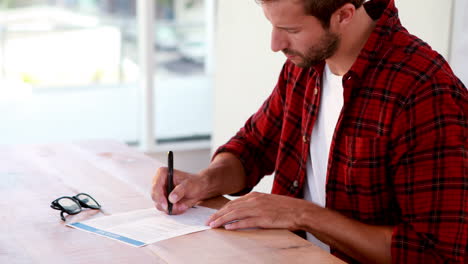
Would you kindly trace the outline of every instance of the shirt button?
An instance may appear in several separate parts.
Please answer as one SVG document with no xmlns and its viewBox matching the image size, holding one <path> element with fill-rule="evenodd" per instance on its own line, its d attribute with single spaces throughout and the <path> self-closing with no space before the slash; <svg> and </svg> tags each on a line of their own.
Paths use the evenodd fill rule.
<svg viewBox="0 0 468 264">
<path fill-rule="evenodd" d="M 300 185 L 299 184 L 297 180 L 296 179 L 293 183 L 293 187 L 296 188 Z"/>
<path fill-rule="evenodd" d="M 314 95 L 317 95 L 318 93 L 318 89 L 316 87 L 314 90 Z"/>
<path fill-rule="evenodd" d="M 308 142 L 308 137 L 304 135 L 303 138 L 303 142 L 306 143 Z"/>
</svg>

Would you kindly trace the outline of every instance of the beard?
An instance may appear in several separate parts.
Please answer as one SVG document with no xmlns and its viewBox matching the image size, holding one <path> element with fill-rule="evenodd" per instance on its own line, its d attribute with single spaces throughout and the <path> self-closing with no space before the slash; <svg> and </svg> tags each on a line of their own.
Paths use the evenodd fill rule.
<svg viewBox="0 0 468 264">
<path fill-rule="evenodd" d="M 320 39 L 317 45 L 308 48 L 305 53 L 302 53 L 294 50 L 286 49 L 283 50 L 283 53 L 287 55 L 293 55 L 302 59 L 298 62 L 292 61 L 295 65 L 302 68 L 306 68 L 311 67 L 320 63 L 334 55 L 339 45 L 341 39 L 338 35 L 327 30 L 324 35 Z"/>
</svg>

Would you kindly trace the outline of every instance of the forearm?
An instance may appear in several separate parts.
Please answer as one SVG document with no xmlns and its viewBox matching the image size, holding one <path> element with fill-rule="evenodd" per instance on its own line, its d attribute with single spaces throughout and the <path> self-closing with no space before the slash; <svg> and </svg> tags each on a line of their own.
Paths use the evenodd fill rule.
<svg viewBox="0 0 468 264">
<path fill-rule="evenodd" d="M 217 155 L 207 169 L 202 170 L 199 174 L 206 187 L 206 195 L 202 198 L 205 199 L 220 195 L 236 193 L 245 188 L 246 184 L 246 177 L 242 163 L 236 156 L 228 152 L 224 152 Z"/>
<path fill-rule="evenodd" d="M 366 263 L 391 263 L 391 249 L 392 227 L 386 226 L 374 226 L 365 224 L 355 220 L 351 219 L 331 210 L 313 205 L 302 211 L 299 222 L 300 228 L 312 234 L 322 241 L 334 247 L 361 262 Z"/>
</svg>

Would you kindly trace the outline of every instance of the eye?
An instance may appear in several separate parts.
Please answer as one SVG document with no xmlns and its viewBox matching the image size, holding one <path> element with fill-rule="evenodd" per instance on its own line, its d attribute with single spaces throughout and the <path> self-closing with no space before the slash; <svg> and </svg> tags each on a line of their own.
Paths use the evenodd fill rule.
<svg viewBox="0 0 468 264">
<path fill-rule="evenodd" d="M 300 30 L 298 29 L 286 29 L 286 32 L 291 34 L 295 34 L 300 32 Z"/>
</svg>

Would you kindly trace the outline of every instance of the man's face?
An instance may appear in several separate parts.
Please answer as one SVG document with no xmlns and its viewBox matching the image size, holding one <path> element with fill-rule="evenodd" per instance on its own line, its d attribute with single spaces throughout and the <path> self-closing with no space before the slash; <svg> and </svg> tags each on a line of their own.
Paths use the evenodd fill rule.
<svg viewBox="0 0 468 264">
<path fill-rule="evenodd" d="M 281 51 L 295 64 L 300 67 L 310 67 L 319 63 L 324 60 L 329 58 L 335 54 L 340 42 L 340 37 L 336 34 L 324 28 L 317 18 L 305 14 L 301 0 L 277 0 L 262 4 L 262 7 L 265 15 L 272 25 L 271 49 L 275 52 Z"/>
</svg>

